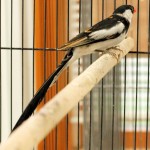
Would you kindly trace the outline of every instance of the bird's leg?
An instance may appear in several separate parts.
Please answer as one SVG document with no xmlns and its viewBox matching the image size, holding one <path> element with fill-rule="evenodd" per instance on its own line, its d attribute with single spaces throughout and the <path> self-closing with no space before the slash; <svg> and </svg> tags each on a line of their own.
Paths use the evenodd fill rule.
<svg viewBox="0 0 150 150">
<path fill-rule="evenodd" d="M 116 46 L 106 49 L 105 53 L 106 52 L 107 54 L 107 52 L 115 58 L 116 58 L 117 62 L 119 62 L 120 58 L 120 54 L 118 54 L 118 55 L 114 53 L 109 51 L 110 50 L 112 49 L 115 50 L 121 51 L 123 54 L 123 52 L 122 48 L 121 50 L 119 46 Z"/>
<path fill-rule="evenodd" d="M 113 46 L 115 47 L 111 47 L 105 50 L 107 50 L 107 51 L 111 49 L 117 50 L 123 52 L 122 48 L 121 50 L 119 46 Z"/>
<path fill-rule="evenodd" d="M 106 50 L 97 49 L 94 51 L 96 52 L 102 53 Z"/>
<path fill-rule="evenodd" d="M 118 59 L 115 53 L 108 51 L 113 48 L 109 48 L 105 50 L 97 49 L 94 51 L 97 52 L 101 53 L 100 56 L 104 54 L 109 54 L 115 58 L 115 60 L 116 58 L 118 62 Z"/>
<path fill-rule="evenodd" d="M 104 52 L 106 50 L 97 49 L 94 51 L 99 53 L 99 56 L 101 56 Z"/>
</svg>

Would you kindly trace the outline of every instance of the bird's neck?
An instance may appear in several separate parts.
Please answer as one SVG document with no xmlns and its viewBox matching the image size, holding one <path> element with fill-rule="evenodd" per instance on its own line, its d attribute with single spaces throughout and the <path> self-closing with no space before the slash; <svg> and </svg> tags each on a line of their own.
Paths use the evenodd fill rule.
<svg viewBox="0 0 150 150">
<path fill-rule="evenodd" d="M 117 20 L 121 22 L 125 25 L 126 31 L 127 33 L 130 23 L 128 19 L 121 15 L 115 14 L 113 14 L 113 17 L 117 19 Z"/>
<path fill-rule="evenodd" d="M 121 14 L 117 13 L 118 14 L 113 14 L 119 16 L 120 16 L 124 18 L 129 22 L 131 23 L 132 16 L 130 15 L 132 14 L 126 13 Z"/>
</svg>

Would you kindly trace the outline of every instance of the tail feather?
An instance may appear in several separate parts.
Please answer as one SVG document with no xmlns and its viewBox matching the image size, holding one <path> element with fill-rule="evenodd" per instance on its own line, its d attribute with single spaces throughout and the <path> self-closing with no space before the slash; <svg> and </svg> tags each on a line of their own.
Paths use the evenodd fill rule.
<svg viewBox="0 0 150 150">
<path fill-rule="evenodd" d="M 35 95 L 31 100 L 22 114 L 14 127 L 12 131 L 12 132 L 19 126 L 27 119 L 30 117 L 40 102 L 41 102 L 45 95 L 49 87 L 53 85 L 53 83 L 55 83 L 59 75 L 68 65 L 70 59 L 72 58 L 73 54 L 73 50 L 71 50 L 73 49 L 69 50 L 67 54 L 65 56 L 61 63 L 54 72 L 45 82 L 38 91 Z"/>
</svg>

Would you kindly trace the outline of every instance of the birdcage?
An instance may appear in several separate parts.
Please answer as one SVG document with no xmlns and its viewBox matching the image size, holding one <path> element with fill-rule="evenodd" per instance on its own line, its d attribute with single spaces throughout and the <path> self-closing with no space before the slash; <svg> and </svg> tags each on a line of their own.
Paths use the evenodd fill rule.
<svg viewBox="0 0 150 150">
<path fill-rule="evenodd" d="M 149 48 L 150 28 L 150 4 L 149 0 L 75 0 L 0 0 L 0 91 L 0 139 L 2 143 L 8 138 L 16 122 L 31 99 L 42 84 L 55 69 L 59 65 L 65 54 L 65 51 L 58 51 L 59 46 L 60 47 L 76 35 L 101 20 L 111 15 L 115 8 L 124 4 L 131 4 L 137 9 L 134 15 L 128 36 L 131 36 L 134 40 L 134 48 L 93 88 L 91 92 L 86 95 L 57 125 L 47 136 L 47 137 L 32 149 L 45 150 L 119 150 L 150 150 L 150 86 L 150 52 Z M 50 87 L 44 99 L 37 108 L 35 113 L 39 111 L 43 106 L 72 80 L 78 76 L 100 56 L 96 53 L 78 59 L 61 74 L 54 86 Z M 30 141 L 24 141 L 27 143 Z"/>
</svg>

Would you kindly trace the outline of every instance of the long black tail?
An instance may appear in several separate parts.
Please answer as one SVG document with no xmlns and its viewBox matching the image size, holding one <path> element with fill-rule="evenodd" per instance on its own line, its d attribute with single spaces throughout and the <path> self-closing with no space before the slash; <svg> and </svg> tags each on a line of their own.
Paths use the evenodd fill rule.
<svg viewBox="0 0 150 150">
<path fill-rule="evenodd" d="M 27 119 L 29 118 L 36 108 L 39 103 L 41 102 L 45 95 L 49 87 L 53 85 L 57 79 L 59 75 L 67 66 L 70 59 L 72 58 L 73 54 L 73 50 L 71 50 L 73 49 L 69 50 L 67 54 L 65 56 L 61 63 L 50 77 L 46 80 L 38 91 L 35 95 L 31 100 L 17 122 L 12 131 L 12 132 Z"/>
</svg>

